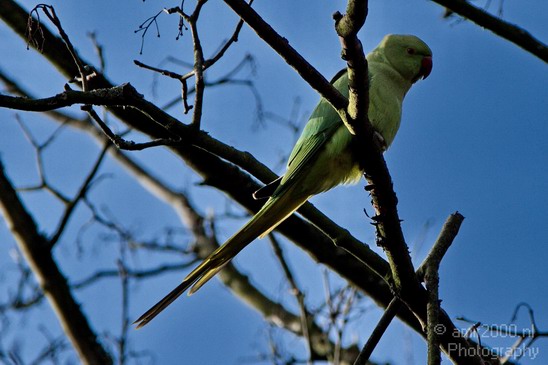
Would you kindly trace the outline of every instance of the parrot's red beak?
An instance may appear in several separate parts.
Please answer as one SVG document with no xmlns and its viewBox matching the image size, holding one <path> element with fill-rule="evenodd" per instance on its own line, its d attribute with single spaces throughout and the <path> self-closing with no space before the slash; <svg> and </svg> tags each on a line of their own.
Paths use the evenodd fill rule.
<svg viewBox="0 0 548 365">
<path fill-rule="evenodd" d="M 433 64 L 432 57 L 430 56 L 426 56 L 422 59 L 421 66 L 417 79 L 421 78 L 425 79 L 428 77 L 432 70 Z"/>
</svg>

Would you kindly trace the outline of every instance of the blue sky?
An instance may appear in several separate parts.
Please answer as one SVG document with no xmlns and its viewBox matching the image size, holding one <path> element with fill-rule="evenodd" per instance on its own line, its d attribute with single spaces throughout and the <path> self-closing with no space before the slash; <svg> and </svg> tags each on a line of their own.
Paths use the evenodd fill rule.
<svg viewBox="0 0 548 365">
<path fill-rule="evenodd" d="M 423 259 L 447 216 L 458 209 L 466 218 L 458 236 L 442 264 L 440 295 L 451 318 L 461 315 L 490 324 L 508 324 L 517 303 L 526 302 L 533 307 L 540 330 L 548 328 L 546 265 L 548 244 L 548 168 L 548 76 L 544 62 L 471 23 L 442 20 L 443 8 L 429 1 L 391 1 L 371 1 L 368 20 L 360 35 L 366 50 L 371 50 L 386 33 L 413 33 L 427 42 L 434 52 L 434 69 L 429 78 L 416 84 L 406 98 L 401 129 L 392 147 L 385 156 L 395 184 L 405 235 L 417 265 Z M 215 281 L 190 298 L 182 298 L 147 328 L 130 335 L 134 348 L 154 351 L 160 364 L 199 364 L 236 363 L 266 350 L 266 327 L 260 318 Z M 189 33 L 175 42 L 177 18 L 164 15 L 160 18 L 160 39 L 150 32 L 142 56 L 139 52 L 141 38 L 133 32 L 142 20 L 177 2 L 114 2 L 51 1 L 79 52 L 88 60 L 96 60 L 86 33 L 95 30 L 106 51 L 108 77 L 116 83 L 131 82 L 145 96 L 161 105 L 179 94 L 177 82 L 161 79 L 156 96 L 152 93 L 153 74 L 133 66 L 133 58 L 157 66 L 169 55 L 191 61 Z M 251 153 L 281 173 L 279 160 L 291 150 L 295 136 L 287 129 L 269 121 L 256 128 L 256 106 L 248 88 L 235 86 L 212 89 L 206 95 L 203 128 L 219 139 Z M 345 1 L 315 2 L 282 0 L 274 2 L 257 1 L 255 9 L 328 79 L 344 66 L 330 14 L 344 10 Z M 299 119 L 301 123 L 319 100 L 317 94 L 245 25 L 239 40 L 223 61 L 211 70 L 210 81 L 237 64 L 246 52 L 254 55 L 257 67 L 253 79 L 263 101 L 264 110 L 289 117 L 296 97 L 300 99 Z M 96 188 L 92 195 L 123 223 L 145 237 L 157 236 L 163 227 L 180 225 L 174 212 L 150 195 L 111 159 L 102 168 L 110 177 Z M 2 24 L 0 28 L 0 44 L 10 51 L 0 59 L 0 67 L 43 98 L 61 92 L 66 81 L 34 51 L 26 51 L 24 43 Z M 46 154 L 46 163 L 54 185 L 73 192 L 83 178 L 82 166 L 91 166 L 98 153 L 97 146 L 84 135 L 67 129 Z M 202 212 L 224 213 L 226 201 L 220 193 L 192 185 L 200 180 L 171 154 L 158 148 L 132 154 L 178 189 L 192 189 L 192 197 Z M 374 246 L 374 234 L 362 213 L 364 207 L 370 210 L 368 199 L 361 185 L 339 188 L 314 198 L 312 202 L 357 237 Z M 17 186 L 28 186 L 38 181 L 32 149 L 15 122 L 13 111 L 1 109 L 0 154 L 10 177 Z M 79 226 L 74 222 L 56 253 L 66 274 L 76 280 L 97 267 L 114 267 L 117 253 L 112 243 L 102 242 L 99 233 L 89 233 L 84 237 L 86 256 L 75 261 L 75 239 Z M 76 294 L 98 332 L 119 328 L 120 283 L 106 281 Z M 281 275 L 268 245 L 262 240 L 248 247 L 236 261 L 239 268 L 252 275 L 255 283 L 276 298 L 287 296 Z M 395 322 L 373 358 L 403 365 L 411 353 L 417 363 L 424 363 L 425 347 L 422 339 Z M 224 4 L 209 2 L 203 11 L 202 38 L 206 54 L 210 56 L 238 21 Z M 548 40 L 546 21 L 548 2 L 537 0 L 526 3 L 504 1 L 504 19 L 523 26 L 539 39 Z M 292 265 L 299 268 L 296 277 L 314 304 L 323 300 L 322 268 L 290 244 L 285 244 Z M 176 284 L 181 274 L 147 280 L 137 285 L 131 311 L 134 318 Z M 44 231 L 52 232 L 61 207 L 43 194 L 24 194 L 24 199 Z M 43 304 L 38 314 L 31 314 L 22 327 L 29 331 L 39 317 L 56 336 L 62 332 L 48 306 Z M 56 127 L 37 115 L 19 114 L 41 141 Z M 351 334 L 362 344 L 381 312 L 371 308 Z M 523 358 L 522 364 L 540 364 L 548 362 L 548 340 L 535 343 L 538 355 Z M 244 222 L 230 218 L 218 223 L 219 236 L 227 238 Z M 514 341 L 485 333 L 481 343 L 504 348 Z M 0 227 L 5 253 L 15 245 L 4 223 Z M 0 268 L 13 273 L 14 264 L 8 254 L 0 254 Z M 2 282 L 1 295 L 10 291 L 10 274 Z M 519 329 L 529 325 L 524 312 L 518 321 Z M 300 349 L 299 342 L 289 337 L 288 347 Z M 85 221 L 87 212 L 79 208 L 77 221 Z M 23 340 L 23 347 L 32 353 L 31 341 Z M 179 108 L 170 112 L 186 122 Z M 146 258 L 140 257 L 139 265 L 147 266 Z M 21 1 L 29 9 L 35 2 Z M 495 10 L 499 1 L 493 1 L 491 10 Z"/>
</svg>

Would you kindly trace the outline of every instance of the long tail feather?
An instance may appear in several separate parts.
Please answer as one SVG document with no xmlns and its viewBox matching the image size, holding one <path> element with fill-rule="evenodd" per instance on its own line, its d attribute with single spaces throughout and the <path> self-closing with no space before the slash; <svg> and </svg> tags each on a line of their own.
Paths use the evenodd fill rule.
<svg viewBox="0 0 548 365">
<path fill-rule="evenodd" d="M 270 199 L 252 219 L 234 235 L 210 255 L 197 267 L 174 289 L 133 323 L 137 325 L 136 329 L 144 326 L 148 323 L 166 308 L 183 293 L 192 286 L 189 295 L 195 292 L 214 276 L 233 258 L 244 248 L 255 239 L 260 236 L 263 236 L 265 232 L 269 232 L 284 220 L 303 204 L 309 197 L 295 198 L 289 191 L 281 196 Z"/>
<path fill-rule="evenodd" d="M 135 321 L 132 323 L 137 325 L 136 328 L 139 329 L 147 324 L 166 308 L 192 285 L 192 283 L 186 282 L 184 281 L 180 284 L 167 295 L 156 304 L 148 310 Z"/>
</svg>

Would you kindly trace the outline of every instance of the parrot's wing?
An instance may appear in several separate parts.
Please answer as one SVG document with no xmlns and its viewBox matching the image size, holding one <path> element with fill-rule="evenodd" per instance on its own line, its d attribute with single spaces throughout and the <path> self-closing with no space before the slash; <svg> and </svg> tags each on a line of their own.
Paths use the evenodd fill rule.
<svg viewBox="0 0 548 365">
<path fill-rule="evenodd" d="M 288 159 L 287 171 L 281 180 L 277 189 L 273 192 L 272 196 L 276 196 L 284 192 L 293 185 L 292 182 L 303 175 L 302 173 L 308 170 L 310 163 L 315 158 L 327 141 L 329 141 L 337 130 L 341 127 L 342 123 L 337 111 L 324 99 L 321 99 L 319 103 L 313 112 L 303 131 L 301 136 L 297 142 Z M 331 81 L 337 89 L 343 93 L 343 95 L 348 96 L 348 83 L 346 75 L 346 69 L 342 69 Z"/>
<path fill-rule="evenodd" d="M 322 98 L 314 110 L 301 135 L 290 155 L 288 159 L 288 171 L 293 163 L 301 158 L 305 155 L 308 149 L 313 150 L 322 145 L 325 141 L 324 137 L 330 137 L 342 123 L 337 111 L 324 99 Z M 346 97 L 348 97 L 348 82 L 346 68 L 336 74 L 330 82 Z M 315 143 L 321 142 L 319 146 Z M 299 158 L 297 155 L 301 155 Z"/>
<path fill-rule="evenodd" d="M 314 160 L 326 142 L 330 140 L 330 139 L 340 126 L 340 123 L 333 123 L 318 133 L 314 134 L 303 140 L 302 140 L 297 149 L 293 151 L 291 158 L 288 163 L 288 167 L 286 172 L 272 196 L 278 196 L 282 194 L 294 184 L 292 183 L 304 174 L 302 173 L 309 171 L 310 162 Z"/>
<path fill-rule="evenodd" d="M 289 157 L 287 169 L 285 176 L 281 176 L 275 180 L 253 193 L 253 198 L 256 200 L 268 198 L 279 193 L 288 187 L 279 190 L 281 183 L 282 185 L 298 176 L 303 167 L 314 157 L 316 153 L 333 134 L 339 127 L 341 122 L 337 112 L 332 107 L 328 102 L 322 99 L 311 116 L 301 136 L 297 142 Z M 341 77 L 346 75 L 346 69 L 343 69 L 334 76 L 330 82 L 340 89 L 343 93 L 346 97 L 347 91 L 343 89 L 347 84 L 346 78 Z M 292 177 L 288 177 L 291 173 Z"/>
</svg>

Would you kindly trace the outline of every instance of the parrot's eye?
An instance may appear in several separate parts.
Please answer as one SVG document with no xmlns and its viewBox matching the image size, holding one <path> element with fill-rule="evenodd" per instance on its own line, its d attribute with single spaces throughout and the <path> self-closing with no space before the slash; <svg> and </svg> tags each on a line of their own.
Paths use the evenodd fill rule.
<svg viewBox="0 0 548 365">
<path fill-rule="evenodd" d="M 406 50 L 409 55 L 414 55 L 416 52 L 414 48 L 407 48 Z"/>
</svg>

